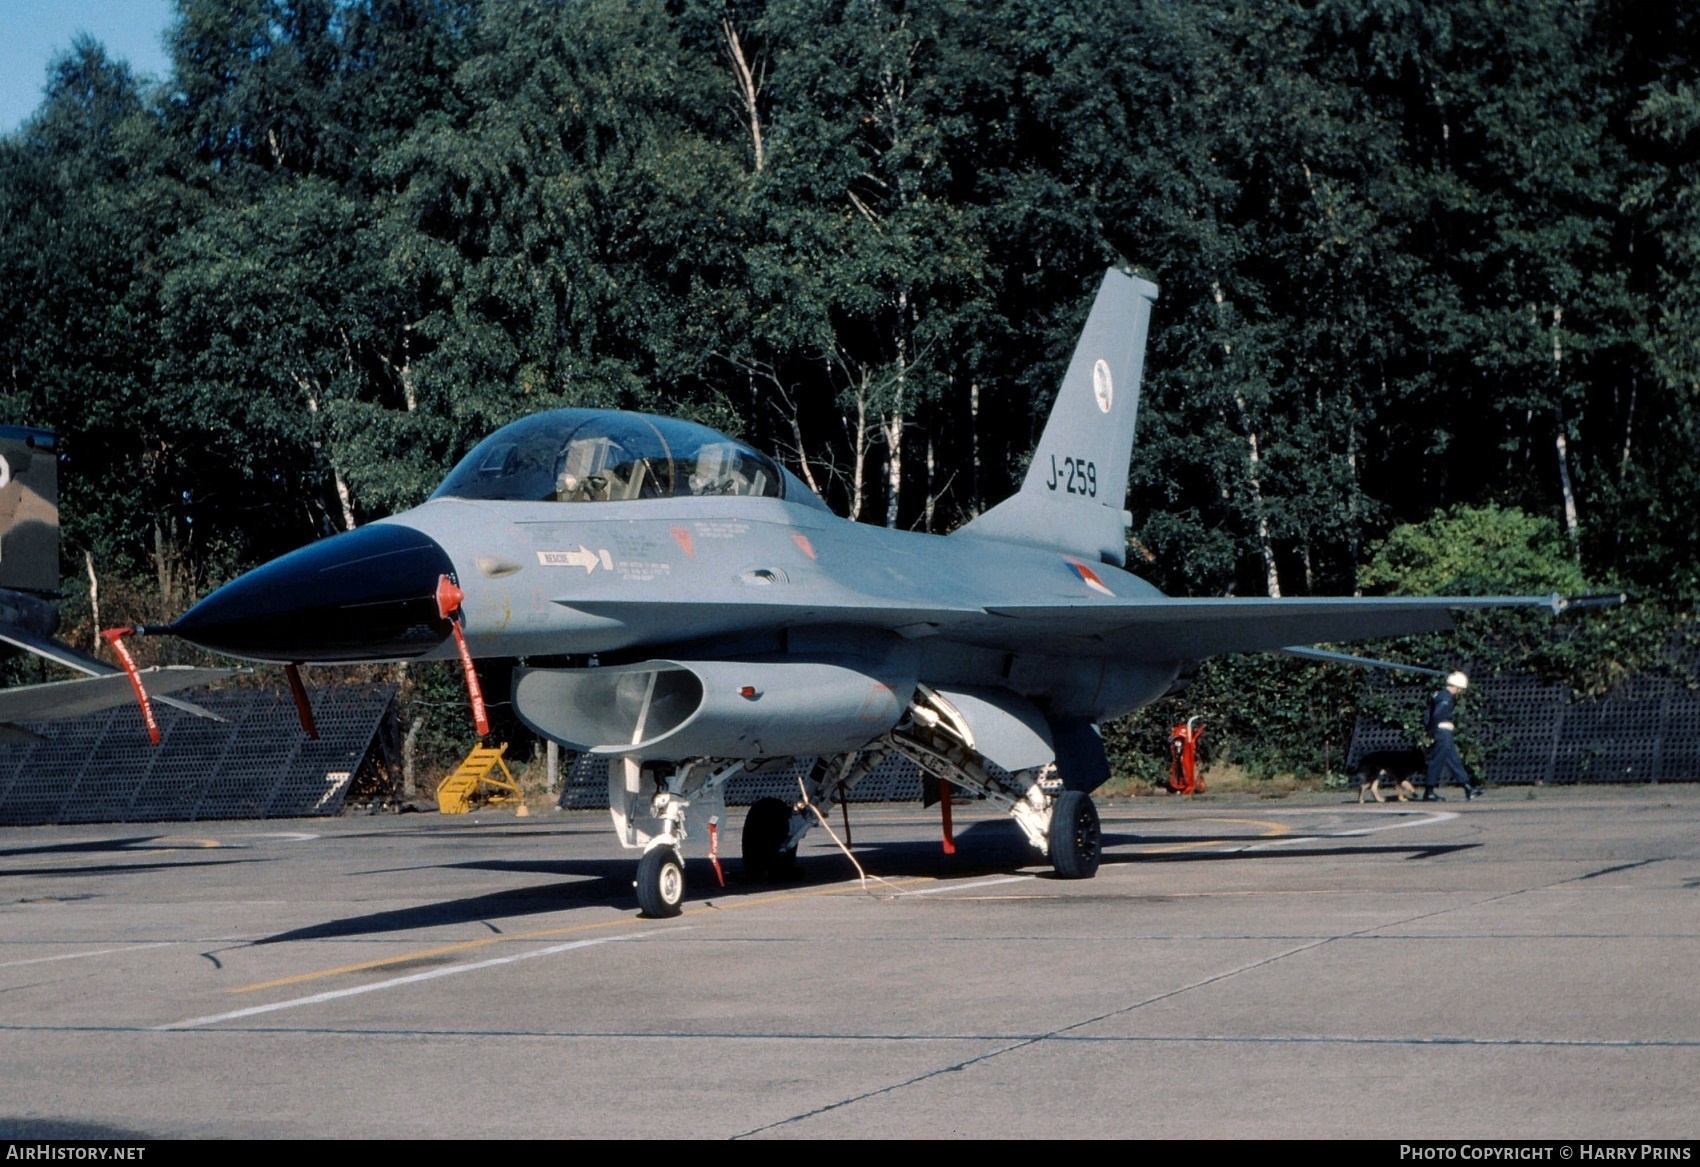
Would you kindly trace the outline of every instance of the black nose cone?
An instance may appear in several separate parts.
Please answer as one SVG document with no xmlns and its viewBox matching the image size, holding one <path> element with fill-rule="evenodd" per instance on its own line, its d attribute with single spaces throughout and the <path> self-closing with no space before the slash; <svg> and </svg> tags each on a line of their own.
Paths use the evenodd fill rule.
<svg viewBox="0 0 1700 1167">
<path fill-rule="evenodd" d="M 369 526 L 314 543 L 246 574 L 211 594 L 181 617 L 169 631 L 209 650 L 254 660 L 315 662 L 388 660 L 420 656 L 438 645 L 451 633 L 450 623 L 440 616 L 435 594 L 440 576 L 455 577 L 451 559 L 435 541 L 414 528 L 388 523 Z"/>
</svg>

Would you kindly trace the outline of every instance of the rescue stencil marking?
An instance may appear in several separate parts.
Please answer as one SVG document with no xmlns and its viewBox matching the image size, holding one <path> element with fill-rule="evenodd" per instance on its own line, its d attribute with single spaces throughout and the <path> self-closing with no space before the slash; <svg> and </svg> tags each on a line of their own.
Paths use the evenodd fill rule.
<svg viewBox="0 0 1700 1167">
<path fill-rule="evenodd" d="M 599 564 L 604 570 L 613 571 L 615 566 L 607 549 L 593 551 L 581 544 L 576 551 L 548 551 L 540 550 L 536 552 L 539 564 L 545 566 L 583 567 L 588 575 L 593 572 Z"/>
<path fill-rule="evenodd" d="M 1094 365 L 1093 374 L 1093 384 L 1094 394 L 1100 411 L 1106 414 L 1110 412 L 1113 401 L 1113 385 L 1111 371 L 1106 361 L 1100 358 Z"/>
<path fill-rule="evenodd" d="M 688 559 L 694 557 L 694 550 L 691 532 L 688 528 L 675 526 L 670 528 L 671 534 Z"/>
<path fill-rule="evenodd" d="M 792 532 L 791 537 L 801 551 L 813 561 L 817 558 L 816 553 L 808 537 L 800 532 Z"/>
</svg>

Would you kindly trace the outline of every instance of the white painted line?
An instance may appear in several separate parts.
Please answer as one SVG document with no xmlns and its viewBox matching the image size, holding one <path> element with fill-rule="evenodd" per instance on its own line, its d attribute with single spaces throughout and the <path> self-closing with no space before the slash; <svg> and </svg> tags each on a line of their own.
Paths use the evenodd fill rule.
<svg viewBox="0 0 1700 1167">
<path fill-rule="evenodd" d="M 0 968 L 16 967 L 118 953 L 125 953 L 170 946 L 171 942 L 160 942 L 150 944 L 134 945 L 75 953 L 5 962 L 0 962 Z"/>
<path fill-rule="evenodd" d="M 642 932 L 624 936 L 606 937 L 571 942 L 513 955 L 447 967 L 344 989 L 325 992 L 269 1004 L 152 1027 L 154 1031 L 167 1031 L 194 1028 L 287 1009 L 310 1005 L 508 964 L 530 959 L 604 944 L 638 939 L 657 934 L 653 932 Z"/>
<path fill-rule="evenodd" d="M 1015 875 L 965 884 L 952 884 L 921 890 L 904 892 L 906 896 L 917 896 L 964 891 L 1030 880 L 1036 878 L 1031 875 Z"/>
<path fill-rule="evenodd" d="M 1447 811 L 1422 810 L 1424 811 L 1383 811 L 1378 813 L 1397 817 L 1399 821 L 1378 826 L 1343 832 L 1331 837 L 1347 837 L 1355 835 L 1364 835 L 1378 832 L 1439 823 L 1459 817 L 1458 812 Z"/>
<path fill-rule="evenodd" d="M 1397 821 L 1370 827 L 1346 831 L 1326 832 L 1316 832 L 1292 835 L 1248 845 L 1237 849 L 1245 851 L 1258 850 L 1321 840 L 1367 836 L 1376 833 L 1418 826 L 1431 825 L 1459 817 L 1457 812 L 1441 811 L 1386 811 L 1378 813 L 1391 817 L 1396 817 Z"/>
</svg>

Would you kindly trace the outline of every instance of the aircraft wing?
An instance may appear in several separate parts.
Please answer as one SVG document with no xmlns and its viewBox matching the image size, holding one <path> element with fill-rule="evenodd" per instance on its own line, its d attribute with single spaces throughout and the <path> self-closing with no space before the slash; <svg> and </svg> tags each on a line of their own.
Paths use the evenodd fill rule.
<svg viewBox="0 0 1700 1167">
<path fill-rule="evenodd" d="M 1454 609 L 1532 607 L 1561 610 L 1566 603 L 1556 597 L 1408 597 L 1181 598 L 1155 597 L 1090 599 L 1062 604 L 1021 604 L 984 607 L 905 605 L 855 607 L 775 603 L 734 605 L 680 601 L 667 604 L 672 621 L 688 611 L 688 626 L 705 631 L 735 631 L 741 623 L 754 627 L 797 626 L 832 623 L 884 628 L 908 636 L 942 635 L 947 639 L 988 647 L 1061 654 L 1080 654 L 1155 661 L 1192 660 L 1239 652 L 1306 650 L 1306 646 L 1450 630 Z M 655 605 L 642 601 L 581 601 L 571 605 L 583 612 L 639 627 L 654 616 Z"/>
<path fill-rule="evenodd" d="M 78 717 L 136 701 L 128 676 L 116 671 L 105 675 L 32 685 L 17 686 L 0 691 L 0 722 L 58 720 Z M 166 700 L 164 694 L 207 684 L 243 671 L 237 669 L 173 666 L 141 670 L 141 678 L 151 698 Z M 192 711 L 199 708 L 184 702 Z"/>
<path fill-rule="evenodd" d="M 1452 611 L 1469 608 L 1536 607 L 1558 610 L 1563 603 L 1556 597 L 1426 597 L 1176 598 L 1155 597 L 1059 605 L 1014 605 L 987 609 L 989 615 L 1005 619 L 1015 640 L 1048 640 L 1056 651 L 1081 650 L 1147 660 L 1201 659 L 1229 653 L 1275 651 L 1319 643 L 1344 642 L 1452 629 Z"/>
</svg>

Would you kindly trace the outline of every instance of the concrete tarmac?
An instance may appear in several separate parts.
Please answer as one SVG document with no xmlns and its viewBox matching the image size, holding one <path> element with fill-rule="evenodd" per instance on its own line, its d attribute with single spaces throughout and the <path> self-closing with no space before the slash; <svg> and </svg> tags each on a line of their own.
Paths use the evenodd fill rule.
<svg viewBox="0 0 1700 1167">
<path fill-rule="evenodd" d="M 1700 1130 L 1700 785 L 1497 791 L 1480 803 L 1357 805 L 1341 794 L 1139 800 L 1105 805 L 1106 863 L 1093 881 L 1058 881 L 1006 820 L 958 806 L 958 855 L 941 855 L 936 810 L 851 808 L 856 857 L 872 877 L 865 887 L 823 831 L 805 840 L 803 878 L 780 887 L 738 884 L 735 829 L 724 890 L 695 855 L 687 913 L 671 921 L 639 919 L 631 886 L 634 858 L 618 849 L 603 813 L 419 815 L 0 830 L 0 1135 L 8 1137 L 608 1137 L 612 1138 L 1075 1137 L 1694 1139 Z"/>
</svg>

